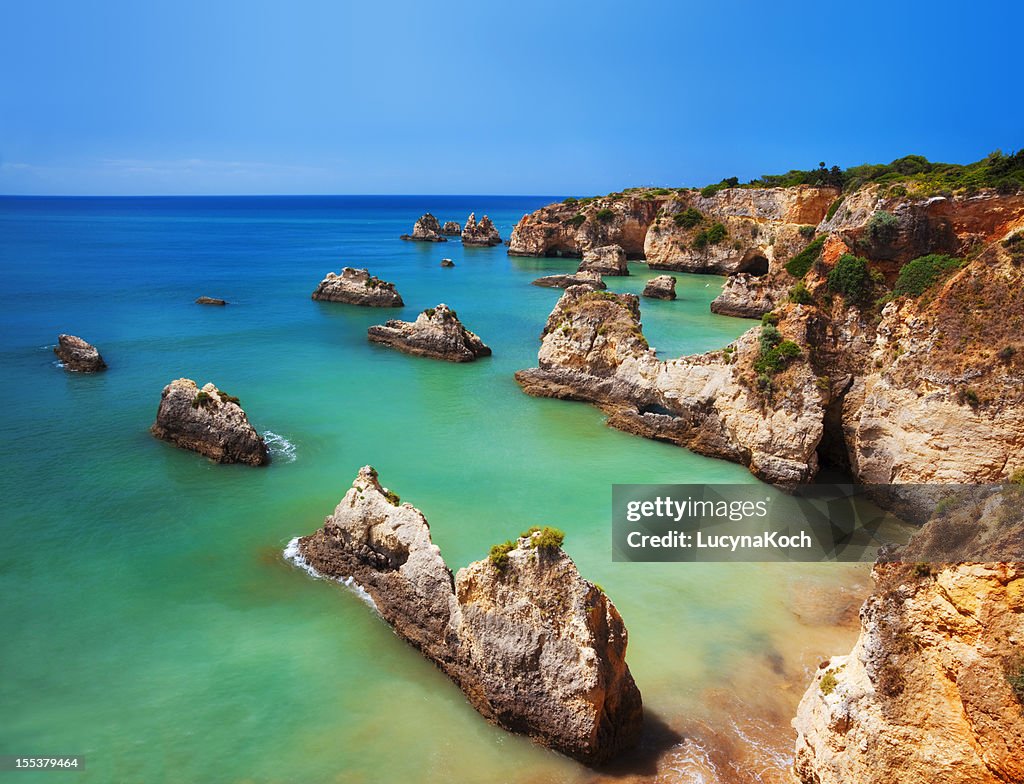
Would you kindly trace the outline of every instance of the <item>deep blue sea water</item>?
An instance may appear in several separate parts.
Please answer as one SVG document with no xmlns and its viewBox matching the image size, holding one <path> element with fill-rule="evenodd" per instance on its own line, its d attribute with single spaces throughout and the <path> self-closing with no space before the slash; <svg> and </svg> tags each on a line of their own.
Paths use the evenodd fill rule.
<svg viewBox="0 0 1024 784">
<path fill-rule="evenodd" d="M 470 211 L 492 216 L 504 239 L 520 216 L 552 200 L 546 197 L 403 196 L 397 197 L 95 198 L 0 198 L 0 406 L 2 534 L 0 557 L 0 754 L 85 754 L 84 773 L 21 774 L 18 780 L 196 782 L 589 781 L 593 774 L 575 763 L 486 724 L 447 680 L 400 641 L 352 592 L 294 569 L 280 554 L 288 540 L 318 528 L 364 463 L 378 467 L 383 482 L 423 510 L 450 565 L 457 569 L 528 525 L 550 523 L 567 531 L 566 548 L 587 576 L 603 584 L 631 630 L 629 660 L 649 710 L 682 736 L 656 762 L 663 780 L 718 776 L 715 750 L 732 745 L 738 765 L 782 776 L 790 747 L 789 712 L 818 656 L 849 647 L 849 633 L 794 613 L 794 596 L 831 595 L 854 573 L 848 567 L 612 564 L 610 543 L 610 487 L 613 482 L 754 482 L 743 468 L 607 429 L 599 411 L 585 405 L 526 397 L 511 374 L 536 363 L 539 333 L 560 292 L 528 285 L 535 276 L 574 269 L 572 260 L 509 258 L 504 247 L 465 250 L 460 243 L 422 244 L 398 241 L 423 211 L 462 223 Z M 148 435 L 163 385 L 183 375 L 239 395 L 252 423 L 275 442 L 275 462 L 267 469 L 216 465 Z M 663 356 L 720 348 L 751 325 L 707 311 L 722 279 L 681 274 L 677 302 L 642 301 L 645 334 Z M 410 357 L 366 342 L 366 327 L 390 317 L 406 318 L 444 301 L 494 349 L 494 357 L 464 366 Z M 312 301 L 309 294 L 328 271 L 356 265 L 397 284 L 407 307 L 390 312 Z M 99 347 L 111 369 L 100 375 L 69 374 L 56 366 L 52 347 L 61 331 L 80 335 Z M 638 292 L 653 273 L 635 263 L 631 277 L 608 280 L 611 290 Z M 192 304 L 199 294 L 227 298 L 225 309 Z"/>
</svg>

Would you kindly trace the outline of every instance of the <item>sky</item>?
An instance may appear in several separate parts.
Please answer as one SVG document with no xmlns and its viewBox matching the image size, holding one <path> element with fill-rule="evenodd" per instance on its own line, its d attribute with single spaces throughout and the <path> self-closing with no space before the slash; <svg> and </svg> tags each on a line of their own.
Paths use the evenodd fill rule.
<svg viewBox="0 0 1024 784">
<path fill-rule="evenodd" d="M 1011 151 L 1024 146 L 1020 56 L 1009 33 L 1024 23 L 1024 4 L 1013 0 L 816 2 L 531 0 L 469 2 L 140 0 L 0 0 L 0 194 L 499 194 L 596 195 L 636 185 L 701 185 L 734 175 L 742 180 L 795 168 L 885 162 L 912 152 L 945 162 L 968 163 L 995 149 Z"/>
</svg>

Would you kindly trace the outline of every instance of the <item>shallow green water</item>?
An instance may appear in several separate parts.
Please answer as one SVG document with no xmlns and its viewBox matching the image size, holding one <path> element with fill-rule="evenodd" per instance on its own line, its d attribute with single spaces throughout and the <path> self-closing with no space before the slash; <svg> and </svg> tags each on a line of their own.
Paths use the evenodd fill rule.
<svg viewBox="0 0 1024 784">
<path fill-rule="evenodd" d="M 2 262 L 8 284 L 0 295 L 7 381 L 1 392 L 3 514 L 0 754 L 85 754 L 84 773 L 19 774 L 19 780 L 273 782 L 585 781 L 594 775 L 575 763 L 486 724 L 447 680 L 403 643 L 349 589 L 313 579 L 281 558 L 288 539 L 317 529 L 365 463 L 376 466 L 385 484 L 422 509 L 453 569 L 483 556 L 491 544 L 534 524 L 553 523 L 567 532 L 566 548 L 585 575 L 606 587 L 630 629 L 629 661 L 650 713 L 679 734 L 641 774 L 671 779 L 722 766 L 704 759 L 721 740 L 756 734 L 746 780 L 767 780 L 786 764 L 790 692 L 822 654 L 848 647 L 850 632 L 834 630 L 829 617 L 793 613 L 807 595 L 830 597 L 865 570 L 822 566 L 612 564 L 609 524 L 612 482 L 754 482 L 745 469 L 605 428 L 599 411 L 584 405 L 526 397 L 512 379 L 513 371 L 534 365 L 540 330 L 560 291 L 528 286 L 533 277 L 574 268 L 572 260 L 507 258 L 503 248 L 464 251 L 458 244 L 416 246 L 394 239 L 422 211 L 417 204 L 211 206 L 202 200 L 155 207 L 113 200 L 113 204 L 0 205 Z M 182 375 L 218 384 L 239 397 L 257 429 L 278 434 L 295 448 L 265 469 L 216 465 L 147 435 L 164 383 Z M 443 300 L 495 350 L 494 358 L 463 366 L 414 358 L 366 343 L 365 328 L 387 317 L 406 317 Z M 663 356 L 721 347 L 751 324 L 708 313 L 721 279 L 682 275 L 677 302 L 642 301 L 645 333 Z M 310 302 L 309 293 L 327 270 L 339 268 L 338 256 L 396 282 L 409 307 L 397 313 Z M 112 369 L 98 376 L 69 375 L 53 366 L 50 345 L 59 331 L 77 332 L 100 346 Z M 490 210 L 505 236 L 518 215 L 546 200 L 492 203 L 481 197 L 454 204 L 443 218 Z M 612 290 L 639 292 L 652 273 L 634 264 L 635 276 L 610 282 Z M 233 304 L 220 310 L 190 304 L 199 293 L 227 297 Z M 456 259 L 454 270 L 437 266 L 442 255 Z"/>
</svg>

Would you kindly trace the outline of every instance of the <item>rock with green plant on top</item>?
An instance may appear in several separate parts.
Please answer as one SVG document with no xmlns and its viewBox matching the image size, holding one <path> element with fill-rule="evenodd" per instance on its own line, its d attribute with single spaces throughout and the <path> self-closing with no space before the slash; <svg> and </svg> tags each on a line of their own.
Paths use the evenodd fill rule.
<svg viewBox="0 0 1024 784">
<path fill-rule="evenodd" d="M 402 307 L 404 303 L 394 284 L 370 275 L 369 270 L 344 267 L 340 276 L 330 271 L 312 294 L 313 300 L 336 302 L 371 307 Z"/>
<path fill-rule="evenodd" d="M 383 325 L 370 326 L 367 334 L 370 341 L 393 347 L 408 354 L 457 362 L 467 362 L 491 355 L 491 349 L 475 334 L 463 326 L 455 311 L 443 304 L 424 310 L 414 322 L 390 320 Z"/>
<path fill-rule="evenodd" d="M 636 746 L 643 721 L 642 699 L 625 661 L 627 634 L 622 618 L 604 591 L 582 577 L 573 561 L 562 549 L 564 534 L 553 527 L 536 528 L 491 549 L 490 555 L 452 574 L 432 540 L 426 517 L 409 503 L 396 505 L 372 468 L 366 465 L 321 529 L 294 542 L 301 561 L 323 575 L 354 582 L 369 595 L 382 618 L 464 691 L 471 704 L 489 721 L 591 765 L 606 762 Z"/>
<path fill-rule="evenodd" d="M 164 387 L 155 422 L 150 430 L 153 435 L 178 447 L 200 453 L 219 463 L 242 463 L 255 466 L 265 465 L 271 461 L 266 443 L 249 422 L 238 398 L 230 395 L 209 382 L 200 390 L 192 379 L 180 378 Z"/>
</svg>

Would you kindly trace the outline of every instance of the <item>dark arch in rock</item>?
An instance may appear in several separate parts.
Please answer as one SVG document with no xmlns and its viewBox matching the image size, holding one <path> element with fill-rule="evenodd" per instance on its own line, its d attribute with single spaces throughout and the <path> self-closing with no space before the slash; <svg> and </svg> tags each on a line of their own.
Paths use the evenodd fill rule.
<svg viewBox="0 0 1024 784">
<path fill-rule="evenodd" d="M 751 252 L 744 256 L 744 257 L 735 271 L 746 273 L 756 277 L 760 277 L 766 275 L 769 271 L 769 263 L 767 258 L 759 252 Z"/>
</svg>

